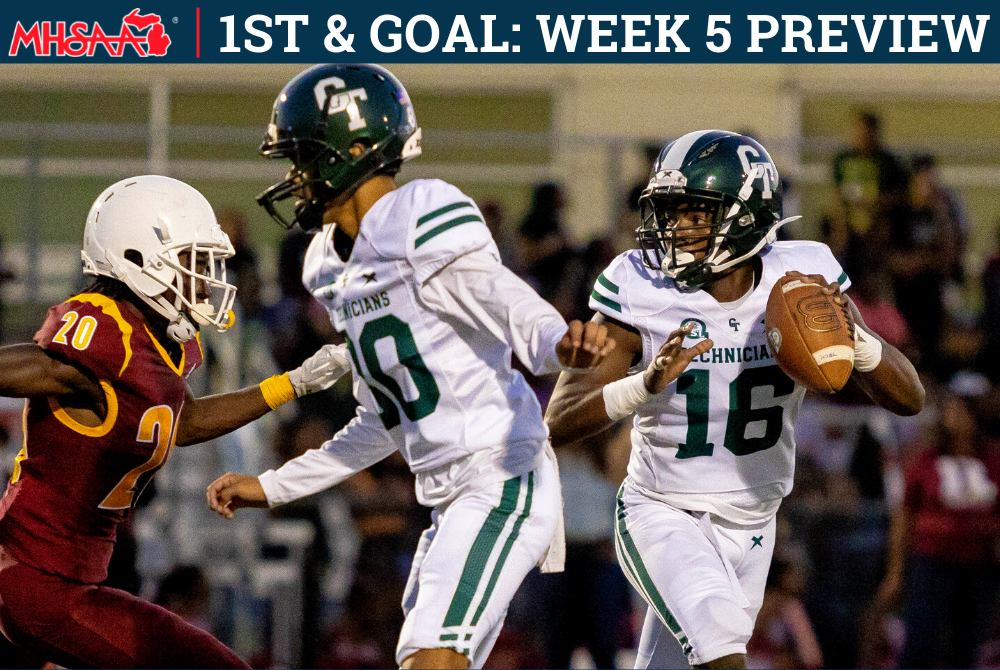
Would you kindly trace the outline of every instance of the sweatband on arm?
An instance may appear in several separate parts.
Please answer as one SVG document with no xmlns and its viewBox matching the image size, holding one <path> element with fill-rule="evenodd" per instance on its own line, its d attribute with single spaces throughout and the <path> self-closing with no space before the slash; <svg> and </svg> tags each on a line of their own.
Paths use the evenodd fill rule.
<svg viewBox="0 0 1000 670">
<path fill-rule="evenodd" d="M 275 375 L 265 380 L 260 383 L 260 389 L 266 403 L 273 410 L 291 400 L 296 398 L 296 393 L 287 372 L 279 375 Z"/>
<path fill-rule="evenodd" d="M 644 376 L 641 372 L 605 385 L 602 391 L 607 415 L 614 421 L 618 421 L 632 414 L 637 406 L 649 400 L 652 396 L 645 387 Z"/>
<path fill-rule="evenodd" d="M 881 361 L 883 345 L 880 339 L 864 330 L 860 325 L 855 324 L 855 343 L 854 368 L 861 372 L 869 372 L 877 368 Z"/>
</svg>

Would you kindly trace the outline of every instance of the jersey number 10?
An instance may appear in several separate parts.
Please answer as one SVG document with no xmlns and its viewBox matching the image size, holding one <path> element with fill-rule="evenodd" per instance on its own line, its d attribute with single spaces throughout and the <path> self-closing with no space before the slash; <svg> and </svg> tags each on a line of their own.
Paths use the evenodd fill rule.
<svg viewBox="0 0 1000 670">
<path fill-rule="evenodd" d="M 771 448 L 777 443 L 782 431 L 783 406 L 779 405 L 752 409 L 752 391 L 756 387 L 772 386 L 774 398 L 787 395 L 794 391 L 795 382 L 782 372 L 777 365 L 746 369 L 731 382 L 729 388 L 730 402 L 724 446 L 735 455 L 742 456 Z M 713 455 L 714 444 L 707 442 L 709 411 L 709 387 L 710 371 L 706 369 L 686 370 L 677 380 L 677 393 L 687 396 L 687 412 L 688 428 L 685 442 L 679 445 L 676 457 L 681 459 Z M 765 421 L 763 436 L 750 438 L 745 437 L 746 430 L 750 423 Z"/>
<path fill-rule="evenodd" d="M 367 368 L 366 382 L 381 409 L 379 416 L 387 431 L 401 424 L 399 408 L 410 421 L 417 421 L 433 413 L 440 398 L 440 391 L 418 350 L 410 327 L 396 316 L 389 314 L 368 322 L 364 326 L 358 338 L 358 345 Z M 399 363 L 407 369 L 419 394 L 416 399 L 407 400 L 398 382 L 384 371 L 375 346 L 376 342 L 384 338 L 392 338 Z M 362 370 L 354 343 L 348 338 L 348 347 L 357 370 Z M 395 398 L 396 404 L 374 385 L 375 380 Z"/>
</svg>

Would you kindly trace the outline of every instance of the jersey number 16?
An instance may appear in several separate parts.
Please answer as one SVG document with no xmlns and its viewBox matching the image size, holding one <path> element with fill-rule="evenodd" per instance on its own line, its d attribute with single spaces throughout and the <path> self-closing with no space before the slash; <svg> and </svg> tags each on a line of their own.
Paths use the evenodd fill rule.
<svg viewBox="0 0 1000 670">
<path fill-rule="evenodd" d="M 752 408 L 752 391 L 756 387 L 772 386 L 774 398 L 787 395 L 794 391 L 794 382 L 775 365 L 746 369 L 731 382 L 729 388 L 730 401 L 724 445 L 733 455 L 742 456 L 771 448 L 776 444 L 782 432 L 783 407 L 779 405 L 767 407 Z M 692 369 L 684 372 L 677 380 L 677 393 L 687 396 L 687 412 L 688 428 L 685 442 L 678 445 L 676 457 L 681 459 L 713 455 L 714 444 L 707 442 L 709 411 L 709 387 L 710 371 L 706 369 Z M 764 421 L 764 434 L 758 437 L 747 438 L 745 434 L 750 423 Z"/>
</svg>

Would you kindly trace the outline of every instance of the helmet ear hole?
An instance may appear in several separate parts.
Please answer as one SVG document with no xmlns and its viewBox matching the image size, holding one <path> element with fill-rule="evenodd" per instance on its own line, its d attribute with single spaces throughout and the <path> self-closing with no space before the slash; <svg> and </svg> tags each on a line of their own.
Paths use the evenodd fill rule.
<svg viewBox="0 0 1000 670">
<path fill-rule="evenodd" d="M 126 249 L 123 254 L 123 258 L 141 268 L 144 264 L 144 260 L 141 252 L 135 249 Z"/>
<path fill-rule="evenodd" d="M 350 156 L 357 158 L 367 153 L 373 147 L 373 142 L 368 137 L 362 137 L 355 140 L 351 145 L 349 149 Z"/>
</svg>

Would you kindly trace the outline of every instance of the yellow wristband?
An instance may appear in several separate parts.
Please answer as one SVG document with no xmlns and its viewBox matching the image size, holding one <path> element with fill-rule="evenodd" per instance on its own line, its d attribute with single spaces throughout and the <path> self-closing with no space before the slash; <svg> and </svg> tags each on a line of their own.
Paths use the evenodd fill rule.
<svg viewBox="0 0 1000 670">
<path fill-rule="evenodd" d="M 272 410 L 276 409 L 285 403 L 296 398 L 296 393 L 290 381 L 288 373 L 284 373 L 266 379 L 260 383 L 260 389 L 265 401 Z"/>
</svg>

